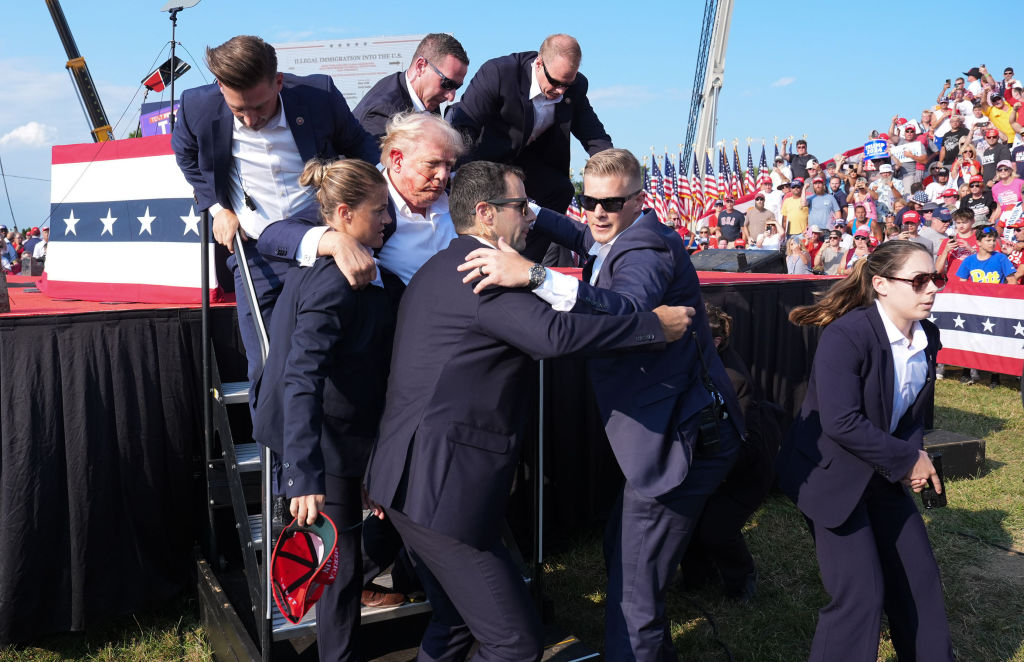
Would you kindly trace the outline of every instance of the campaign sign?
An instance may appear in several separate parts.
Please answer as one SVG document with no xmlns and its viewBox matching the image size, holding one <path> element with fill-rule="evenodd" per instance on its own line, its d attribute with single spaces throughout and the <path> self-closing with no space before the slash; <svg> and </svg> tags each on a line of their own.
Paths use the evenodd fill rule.
<svg viewBox="0 0 1024 662">
<path fill-rule="evenodd" d="M 170 107 L 164 104 L 162 107 L 152 112 L 145 112 L 141 115 L 140 119 L 141 137 L 170 134 Z M 174 108 L 176 114 L 177 114 L 180 104 L 175 101 Z"/>
<path fill-rule="evenodd" d="M 889 158 L 888 147 L 887 141 L 879 139 L 869 141 L 864 144 L 864 160 L 884 158 Z"/>
</svg>

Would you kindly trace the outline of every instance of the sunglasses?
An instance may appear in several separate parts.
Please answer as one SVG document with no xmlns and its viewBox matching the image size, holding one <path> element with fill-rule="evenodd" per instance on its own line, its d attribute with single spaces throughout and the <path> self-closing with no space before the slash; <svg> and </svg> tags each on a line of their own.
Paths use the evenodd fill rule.
<svg viewBox="0 0 1024 662">
<path fill-rule="evenodd" d="M 605 211 L 612 213 L 621 211 L 626 201 L 641 193 L 644 189 L 640 189 L 632 193 L 621 197 L 594 198 L 585 194 L 581 196 L 581 205 L 585 211 L 594 211 L 599 203 Z"/>
<path fill-rule="evenodd" d="M 969 187 L 972 188 L 981 188 L 982 186 L 982 184 L 970 184 Z"/>
<path fill-rule="evenodd" d="M 1008 172 L 1012 169 L 1007 167 L 1003 166 L 1005 167 L 998 167 L 997 170 L 998 172 L 1002 172 L 1004 171 Z"/>
<path fill-rule="evenodd" d="M 462 83 L 449 78 L 430 62 L 425 60 L 429 67 L 440 77 L 441 81 L 440 85 L 442 90 L 453 91 L 458 89 L 461 87 Z"/>
<path fill-rule="evenodd" d="M 529 209 L 529 202 L 527 198 L 501 198 L 503 199 L 487 200 L 484 202 L 498 207 L 512 205 L 517 205 L 522 216 L 527 216 Z"/>
<path fill-rule="evenodd" d="M 863 236 L 855 236 L 854 239 L 854 241 L 859 241 L 857 240 L 864 241 L 868 241 L 868 238 Z"/>
<path fill-rule="evenodd" d="M 545 76 L 554 88 L 567 89 L 574 83 L 574 81 L 566 82 L 561 81 L 552 77 L 549 73 L 543 60 L 541 62 L 543 72 Z"/>
<path fill-rule="evenodd" d="M 920 293 L 926 288 L 929 282 L 933 283 L 940 290 L 944 288 L 948 280 L 946 276 L 937 272 L 931 273 L 921 273 L 910 279 L 891 276 L 884 277 L 887 279 L 910 283 L 914 291 Z"/>
</svg>

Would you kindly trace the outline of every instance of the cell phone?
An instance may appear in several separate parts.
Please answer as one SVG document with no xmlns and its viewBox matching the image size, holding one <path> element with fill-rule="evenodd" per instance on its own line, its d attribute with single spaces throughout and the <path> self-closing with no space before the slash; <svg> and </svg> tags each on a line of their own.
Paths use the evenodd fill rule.
<svg viewBox="0 0 1024 662">
<path fill-rule="evenodd" d="M 925 509 L 930 509 L 947 507 L 946 486 L 943 476 L 942 463 L 942 452 L 928 453 L 935 469 L 936 474 L 943 489 L 942 493 L 937 493 L 931 480 L 929 480 L 925 488 L 920 492 L 922 503 Z"/>
<path fill-rule="evenodd" d="M 950 85 L 951 84 L 951 80 L 950 79 L 946 79 L 945 81 L 946 85 Z"/>
</svg>

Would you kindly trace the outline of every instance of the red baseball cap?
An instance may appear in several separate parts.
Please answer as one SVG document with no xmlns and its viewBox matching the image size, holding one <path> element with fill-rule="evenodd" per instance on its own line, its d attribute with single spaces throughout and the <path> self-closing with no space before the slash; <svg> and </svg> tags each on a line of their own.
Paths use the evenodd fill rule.
<svg viewBox="0 0 1024 662">
<path fill-rule="evenodd" d="M 917 212 L 913 211 L 908 211 L 903 214 L 902 220 L 903 224 L 910 223 L 920 224 L 920 216 Z"/>
<path fill-rule="evenodd" d="M 996 128 L 990 128 L 985 131 L 985 137 L 993 136 L 998 136 L 999 132 Z"/>
<path fill-rule="evenodd" d="M 815 177 L 814 179 L 813 177 L 812 183 L 824 183 L 824 179 L 821 177 Z"/>
<path fill-rule="evenodd" d="M 295 518 L 282 532 L 275 546 L 271 561 L 271 576 L 274 600 L 282 614 L 290 623 L 297 624 L 321 596 L 325 587 L 335 581 L 340 561 L 336 544 L 337 532 L 335 523 L 321 512 L 312 526 L 300 526 Z"/>
<path fill-rule="evenodd" d="M 975 175 L 970 178 L 969 183 L 983 183 L 984 181 L 983 177 L 980 175 Z"/>
<path fill-rule="evenodd" d="M 958 197 L 958 193 L 956 190 L 952 189 L 947 189 L 942 192 L 941 197 Z"/>
</svg>

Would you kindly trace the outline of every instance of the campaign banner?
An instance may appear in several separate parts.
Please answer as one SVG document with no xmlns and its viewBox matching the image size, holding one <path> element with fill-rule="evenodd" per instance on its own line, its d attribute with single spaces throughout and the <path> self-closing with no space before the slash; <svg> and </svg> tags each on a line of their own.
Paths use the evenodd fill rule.
<svg viewBox="0 0 1024 662">
<path fill-rule="evenodd" d="M 104 302 L 192 304 L 201 303 L 201 276 L 200 215 L 194 201 L 192 188 L 180 172 L 170 145 L 170 135 L 52 147 L 50 236 L 41 288 L 51 297 Z M 224 301 L 214 267 L 214 243 L 211 237 L 209 257 L 210 292 L 212 301 Z"/>
<path fill-rule="evenodd" d="M 888 141 L 877 139 L 869 141 L 864 144 L 864 160 L 885 158 L 889 158 L 890 155 L 888 151 Z"/>
<path fill-rule="evenodd" d="M 426 34 L 368 37 L 318 41 L 277 43 L 273 44 L 277 54 L 279 71 L 299 75 L 322 74 L 330 75 L 352 109 L 381 78 L 390 74 L 407 69 L 417 46 Z"/>
<path fill-rule="evenodd" d="M 902 163 L 913 163 L 914 161 L 910 155 L 919 157 L 924 155 L 924 146 L 919 142 L 915 141 L 899 145 L 890 146 L 889 151 L 892 156 L 896 158 Z"/>
<path fill-rule="evenodd" d="M 1024 286 L 975 283 L 957 280 L 949 282 L 943 291 L 937 294 L 929 319 L 939 327 L 942 346 L 937 359 L 940 363 L 1012 375 L 1020 375 L 1024 366 Z"/>
<path fill-rule="evenodd" d="M 141 136 L 145 137 L 170 134 L 170 107 L 164 104 L 162 107 L 150 112 L 144 112 L 140 117 L 140 122 Z M 174 107 L 175 114 L 177 114 L 180 106 L 180 102 L 175 102 Z"/>
</svg>

